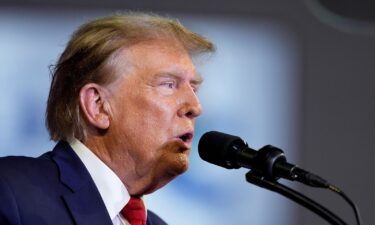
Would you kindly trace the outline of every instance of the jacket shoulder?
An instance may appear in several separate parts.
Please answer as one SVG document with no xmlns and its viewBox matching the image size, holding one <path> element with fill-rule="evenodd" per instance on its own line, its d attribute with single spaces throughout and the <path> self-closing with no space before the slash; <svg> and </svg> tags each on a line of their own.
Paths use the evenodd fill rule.
<svg viewBox="0 0 375 225">
<path fill-rule="evenodd" d="M 19 193 L 25 193 L 26 196 L 29 191 L 35 191 L 32 189 L 34 182 L 39 182 L 42 176 L 36 176 L 41 171 L 49 171 L 51 174 L 53 166 L 48 157 L 36 158 L 17 156 L 9 156 L 7 157 L 0 157 L 0 223 L 5 225 L 9 224 L 15 225 L 22 224 L 19 212 L 19 206 L 18 202 Z"/>
<path fill-rule="evenodd" d="M 49 157 L 50 151 L 37 158 L 28 157 L 22 156 L 14 156 L 0 157 L 0 176 L 4 178 L 9 178 L 13 177 L 18 176 L 18 178 L 25 176 L 31 176 L 35 174 L 43 174 L 48 173 L 53 171 L 56 167 L 51 159 L 50 155 Z"/>
</svg>

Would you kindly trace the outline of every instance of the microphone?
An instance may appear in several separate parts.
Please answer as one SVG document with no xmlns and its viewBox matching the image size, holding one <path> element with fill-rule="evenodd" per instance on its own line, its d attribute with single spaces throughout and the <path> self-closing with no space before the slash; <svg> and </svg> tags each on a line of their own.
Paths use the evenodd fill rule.
<svg viewBox="0 0 375 225">
<path fill-rule="evenodd" d="M 330 184 L 322 178 L 312 173 L 306 171 L 293 164 L 288 163 L 283 151 L 276 147 L 269 145 L 263 147 L 257 151 L 249 147 L 246 142 L 239 137 L 215 131 L 211 131 L 204 134 L 199 141 L 198 150 L 200 157 L 207 162 L 229 169 L 237 169 L 241 167 L 251 169 L 251 171 L 267 179 L 275 180 L 282 178 L 303 183 L 310 186 L 317 187 L 328 188 Z"/>
</svg>

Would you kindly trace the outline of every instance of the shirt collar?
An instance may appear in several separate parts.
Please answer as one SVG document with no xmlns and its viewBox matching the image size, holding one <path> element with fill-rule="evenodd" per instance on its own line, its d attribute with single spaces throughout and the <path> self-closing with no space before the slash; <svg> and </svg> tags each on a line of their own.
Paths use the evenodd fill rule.
<svg viewBox="0 0 375 225">
<path fill-rule="evenodd" d="M 102 198 L 112 221 L 115 218 L 130 199 L 130 196 L 126 188 L 117 175 L 103 162 L 90 150 L 81 142 L 76 139 L 74 139 L 68 142 L 79 157 L 89 172 Z"/>
</svg>

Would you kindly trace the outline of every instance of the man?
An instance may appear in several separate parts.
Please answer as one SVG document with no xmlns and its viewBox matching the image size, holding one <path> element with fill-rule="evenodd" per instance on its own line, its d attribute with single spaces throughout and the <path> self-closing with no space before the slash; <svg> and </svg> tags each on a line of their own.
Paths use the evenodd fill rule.
<svg viewBox="0 0 375 225">
<path fill-rule="evenodd" d="M 23 225 L 74 225 L 146 224 L 144 220 L 135 222 L 128 213 L 132 205 L 141 210 L 140 217 L 144 217 L 143 204 L 140 196 L 154 192 L 188 169 L 188 158 L 194 133 L 194 119 L 201 114 L 202 108 L 197 98 L 196 93 L 202 81 L 192 62 L 192 57 L 197 54 L 213 51 L 213 44 L 199 35 L 190 31 L 174 20 L 153 15 L 131 13 L 124 15 L 117 15 L 94 20 L 82 26 L 75 32 L 55 67 L 46 112 L 46 124 L 52 139 L 58 142 L 53 150 L 37 158 L 19 157 L 6 157 L 0 159 L 0 224 Z M 147 210 L 147 225 L 166 224 L 161 219 L 151 212 Z"/>
</svg>

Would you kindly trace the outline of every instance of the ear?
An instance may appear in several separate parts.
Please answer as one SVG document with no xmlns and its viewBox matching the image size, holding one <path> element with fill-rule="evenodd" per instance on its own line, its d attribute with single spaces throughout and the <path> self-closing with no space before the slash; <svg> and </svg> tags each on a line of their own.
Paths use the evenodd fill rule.
<svg viewBox="0 0 375 225">
<path fill-rule="evenodd" d="M 107 100 L 108 95 L 106 90 L 101 85 L 90 83 L 83 86 L 80 91 L 79 98 L 80 106 L 83 114 L 87 120 L 89 124 L 97 128 L 102 129 L 107 129 L 110 124 L 110 111 L 109 106 Z"/>
</svg>

